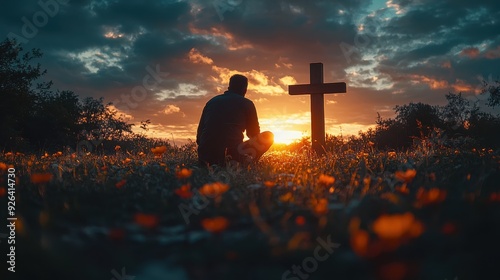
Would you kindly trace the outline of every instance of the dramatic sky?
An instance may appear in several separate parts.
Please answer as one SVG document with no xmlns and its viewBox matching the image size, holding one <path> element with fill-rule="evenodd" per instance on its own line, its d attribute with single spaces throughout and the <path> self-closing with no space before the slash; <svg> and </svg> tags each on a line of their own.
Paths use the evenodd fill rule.
<svg viewBox="0 0 500 280">
<path fill-rule="evenodd" d="M 45 78 L 54 81 L 54 89 L 71 90 L 81 96 L 103 97 L 125 115 L 130 123 L 151 119 L 150 135 L 172 139 L 179 143 L 194 138 L 203 106 L 213 96 L 223 93 L 232 74 L 242 73 L 251 80 L 247 97 L 255 102 L 260 120 L 261 129 L 275 132 L 277 141 L 303 137 L 310 134 L 310 105 L 308 96 L 289 96 L 287 85 L 309 83 L 309 62 L 324 63 L 324 82 L 347 82 L 347 93 L 325 96 L 326 132 L 336 135 L 354 134 L 375 124 L 378 112 L 384 117 L 393 117 L 393 106 L 417 102 L 443 106 L 447 92 L 460 92 L 472 99 L 485 99 L 479 95 L 482 80 L 495 80 L 500 74 L 500 2 L 491 0 L 329 0 L 183 0 L 40 0 L 18 1 L 3 1 L 0 5 L 0 31 L 3 36 L 17 38 L 26 50 L 39 47 L 45 54 L 39 63 L 49 71 Z"/>
</svg>

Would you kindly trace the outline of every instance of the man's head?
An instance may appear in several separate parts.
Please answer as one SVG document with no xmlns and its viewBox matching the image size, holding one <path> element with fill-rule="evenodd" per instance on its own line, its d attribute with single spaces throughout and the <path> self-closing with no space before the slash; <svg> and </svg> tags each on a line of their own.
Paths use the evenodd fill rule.
<svg viewBox="0 0 500 280">
<path fill-rule="evenodd" d="M 241 95 L 243 96 L 246 94 L 248 85 L 248 81 L 247 77 L 244 76 L 239 74 L 235 74 L 230 78 L 228 90 Z"/>
</svg>

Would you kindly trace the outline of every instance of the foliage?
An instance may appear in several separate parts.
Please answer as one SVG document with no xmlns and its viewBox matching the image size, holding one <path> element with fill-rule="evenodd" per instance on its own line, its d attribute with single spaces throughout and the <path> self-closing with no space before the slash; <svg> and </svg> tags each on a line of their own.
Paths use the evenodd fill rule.
<svg viewBox="0 0 500 280">
<path fill-rule="evenodd" d="M 394 118 L 384 119 L 379 116 L 377 122 L 377 126 L 374 132 L 365 133 L 361 133 L 360 136 L 368 137 L 372 141 L 380 148 L 399 149 L 406 149 L 430 136 L 438 134 L 442 137 L 441 141 L 443 145 L 455 145 L 451 147 L 458 147 L 469 148 L 474 145 L 484 147 L 499 147 L 500 139 L 500 134 L 494 133 L 500 122 L 500 116 L 494 116 L 486 112 L 482 112 L 476 102 L 473 103 L 464 97 L 460 93 L 456 94 L 450 93 L 445 96 L 448 102 L 445 106 L 433 106 L 421 103 L 412 103 L 405 105 L 395 107 L 396 117 Z"/>
<path fill-rule="evenodd" d="M 488 105 L 492 107 L 494 107 L 500 105 L 500 82 L 499 80 L 495 80 L 495 81 L 491 83 L 487 83 L 485 80 L 483 83 L 483 87 L 482 94 L 490 93 L 488 94 L 490 94 L 488 98 Z"/>
<path fill-rule="evenodd" d="M 51 91 L 52 82 L 38 82 L 46 72 L 39 64 L 32 66 L 32 61 L 42 56 L 40 50 L 35 49 L 22 55 L 23 48 L 15 42 L 7 39 L 0 44 L 0 131 L 1 129 L 0 144 L 6 150 L 29 150 L 33 148 L 45 150 L 56 150 L 66 145 L 73 146 L 79 141 L 83 140 L 122 139 L 127 135 L 131 134 L 131 127 L 116 111 L 111 109 L 110 104 L 103 104 L 103 98 L 97 99 L 87 97 L 82 100 L 72 91 L 59 91 L 55 92 Z"/>
<path fill-rule="evenodd" d="M 164 279 L 236 279 L 244 276 L 253 279 L 278 279 L 294 265 L 301 265 L 306 258 L 314 257 L 319 239 L 332 241 L 337 245 L 324 261 L 318 262 L 318 269 L 310 272 L 311 279 L 324 279 L 333 275 L 338 279 L 444 279 L 482 277 L 494 272 L 498 243 L 500 188 L 500 151 L 477 149 L 461 150 L 443 147 L 427 138 L 417 146 L 404 152 L 377 150 L 372 143 L 358 140 L 352 143 L 329 136 L 331 151 L 320 157 L 313 157 L 309 147 L 304 146 L 296 152 L 278 151 L 265 155 L 257 165 L 246 168 L 239 166 L 200 168 L 196 166 L 195 144 L 158 150 L 152 141 L 136 150 L 119 149 L 112 155 L 57 153 L 49 155 L 0 154 L 0 172 L 5 173 L 10 164 L 15 167 L 20 184 L 16 194 L 18 225 L 18 255 L 24 256 L 18 271 L 21 276 L 36 275 L 38 280 L 50 275 L 51 279 L 94 279 L 109 275 L 112 268 L 126 268 L 127 274 L 147 280 L 151 268 Z M 0 190 L 0 200 L 6 199 L 7 192 Z M 39 265 L 24 270 L 23 263 Z M 180 274 L 171 274 L 174 269 Z"/>
</svg>

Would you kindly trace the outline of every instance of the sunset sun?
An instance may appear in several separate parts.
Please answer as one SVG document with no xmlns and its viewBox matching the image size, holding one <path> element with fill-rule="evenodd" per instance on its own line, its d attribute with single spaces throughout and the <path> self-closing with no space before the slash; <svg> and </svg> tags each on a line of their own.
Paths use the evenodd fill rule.
<svg viewBox="0 0 500 280">
<path fill-rule="evenodd" d="M 280 130 L 278 129 L 273 131 L 274 135 L 274 143 L 279 144 L 290 144 L 301 139 L 303 137 L 303 133 L 299 132 L 300 131 Z"/>
</svg>

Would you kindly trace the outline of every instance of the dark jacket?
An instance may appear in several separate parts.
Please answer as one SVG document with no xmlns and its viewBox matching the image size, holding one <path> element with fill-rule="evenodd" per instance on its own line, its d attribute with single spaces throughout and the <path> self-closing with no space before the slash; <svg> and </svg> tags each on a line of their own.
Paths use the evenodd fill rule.
<svg viewBox="0 0 500 280">
<path fill-rule="evenodd" d="M 246 133 L 249 138 L 260 134 L 260 129 L 258 119 L 255 107 L 252 101 L 238 94 L 228 91 L 224 92 L 226 93 L 216 96 L 208 101 L 203 110 L 197 132 L 198 155 L 201 162 L 211 164 L 223 164 L 225 159 L 225 153 L 226 149 L 230 150 L 234 152 L 239 144 L 243 142 L 244 136 L 243 134 L 246 129 Z"/>
</svg>

